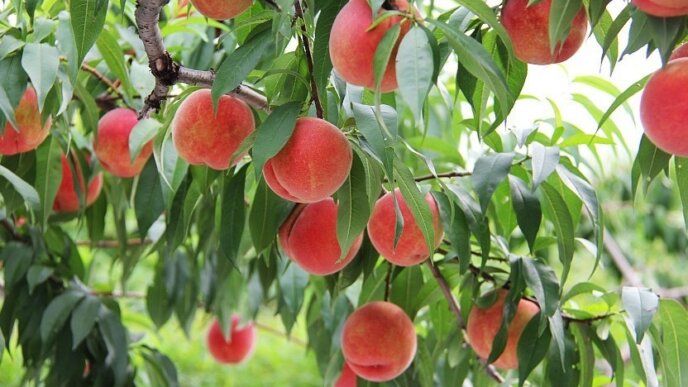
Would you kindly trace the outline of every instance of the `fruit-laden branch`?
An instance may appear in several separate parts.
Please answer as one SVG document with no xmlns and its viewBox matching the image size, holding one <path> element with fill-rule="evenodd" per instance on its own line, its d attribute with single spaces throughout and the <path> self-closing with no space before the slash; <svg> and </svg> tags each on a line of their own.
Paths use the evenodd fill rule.
<svg viewBox="0 0 688 387">
<path fill-rule="evenodd" d="M 430 258 L 425 263 L 429 268 L 433 276 L 437 282 L 441 290 L 457 320 L 460 329 L 462 330 L 466 327 L 458 302 L 454 296 L 448 283 L 438 268 L 434 264 Z M 482 363 L 485 364 L 485 371 L 491 378 L 500 384 L 504 382 L 504 379 L 492 365 Z"/>
<path fill-rule="evenodd" d="M 155 88 L 146 99 L 140 117 L 147 117 L 152 110 L 159 110 L 162 102 L 166 99 L 169 88 L 178 82 L 206 87 L 211 87 L 215 77 L 215 72 L 190 69 L 175 62 L 165 48 L 158 23 L 160 14 L 164 6 L 169 0 L 138 0 L 135 16 L 138 28 L 139 36 L 142 41 L 149 60 L 149 67 L 156 80 Z M 269 106 L 266 98 L 255 91 L 244 85 L 240 85 L 230 93 L 257 109 L 268 110 Z"/>
<path fill-rule="evenodd" d="M 306 27 L 306 22 L 300 0 L 295 0 L 294 4 L 295 10 L 296 21 L 301 23 L 301 30 L 300 35 L 304 51 L 306 58 L 310 76 L 311 93 L 313 101 L 315 105 L 316 113 L 317 117 L 322 119 L 324 117 L 324 113 L 321 100 L 320 99 L 314 72 L 314 64 Z"/>
</svg>

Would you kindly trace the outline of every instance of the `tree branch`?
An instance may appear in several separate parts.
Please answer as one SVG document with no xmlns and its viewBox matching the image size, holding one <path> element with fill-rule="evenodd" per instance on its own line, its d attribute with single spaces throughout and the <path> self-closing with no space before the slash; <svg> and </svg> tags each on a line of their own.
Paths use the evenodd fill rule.
<svg viewBox="0 0 688 387">
<path fill-rule="evenodd" d="M 313 101 L 315 105 L 316 113 L 317 117 L 321 119 L 324 117 L 324 112 L 318 91 L 314 71 L 314 64 L 310 46 L 309 39 L 306 27 L 306 23 L 303 12 L 300 0 L 295 0 L 294 4 L 296 20 L 301 22 L 301 30 L 300 35 L 302 44 L 307 61 L 310 77 L 311 92 Z"/>
<path fill-rule="evenodd" d="M 166 100 L 169 88 L 177 83 L 183 83 L 205 87 L 211 87 L 215 78 L 215 73 L 211 71 L 205 71 L 186 68 L 175 62 L 165 48 L 159 26 L 159 17 L 163 7 L 169 0 L 138 0 L 135 16 L 139 34 L 149 60 L 149 67 L 156 80 L 155 88 L 146 99 L 139 117 L 148 117 L 153 110 L 157 111 L 161 107 L 161 103 Z M 243 84 L 233 90 L 230 94 L 244 101 L 255 108 L 268 111 L 269 106 L 266 98 Z"/>
<path fill-rule="evenodd" d="M 76 246 L 89 246 L 97 248 L 118 248 L 121 246 L 119 241 L 115 240 L 102 240 L 93 242 L 89 240 L 81 240 L 76 242 Z M 140 240 L 142 239 L 132 239 L 127 241 L 127 247 L 132 247 L 144 245 L 148 245 L 153 243 L 153 241 L 148 239 Z"/>
<path fill-rule="evenodd" d="M 391 276 L 395 265 L 390 262 L 388 262 L 388 270 L 386 274 L 385 283 L 384 301 L 388 301 L 389 299 L 391 288 L 391 280 L 392 276 Z"/>
</svg>

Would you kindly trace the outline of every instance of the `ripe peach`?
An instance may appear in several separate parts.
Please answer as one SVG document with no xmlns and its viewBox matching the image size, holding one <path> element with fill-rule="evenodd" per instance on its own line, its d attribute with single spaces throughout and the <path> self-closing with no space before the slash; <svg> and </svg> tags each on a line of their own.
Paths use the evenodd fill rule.
<svg viewBox="0 0 688 387">
<path fill-rule="evenodd" d="M 92 177 L 87 190 L 85 190 L 84 178 L 81 168 L 77 162 L 73 165 L 78 174 L 79 190 L 78 195 L 75 187 L 73 174 L 66 156 L 63 154 L 61 158 L 62 166 L 62 178 L 53 205 L 53 210 L 57 213 L 64 213 L 75 212 L 80 209 L 80 204 L 79 196 L 86 195 L 85 202 L 86 207 L 90 206 L 98 197 L 101 191 L 103 182 L 102 174 L 98 173 L 96 176 Z M 87 162 L 91 157 L 86 156 Z"/>
<path fill-rule="evenodd" d="M 357 377 L 355 373 L 351 369 L 345 361 L 343 367 L 341 373 L 334 386 L 335 387 L 357 387 Z"/>
<path fill-rule="evenodd" d="M 99 121 L 96 135 L 94 141 L 94 149 L 96 156 L 105 169 L 115 176 L 126 178 L 139 175 L 153 151 L 153 142 L 149 141 L 142 149 L 132 164 L 129 148 L 129 137 L 132 130 L 138 122 L 137 114 L 133 110 L 122 108 L 117 108 L 106 113 Z"/>
<path fill-rule="evenodd" d="M 684 44 L 680 46 L 674 50 L 669 58 L 669 61 L 676 59 L 688 57 L 688 43 L 684 43 Z"/>
<path fill-rule="evenodd" d="M 383 301 L 376 301 L 367 304 L 353 312 L 347 319 L 343 327 L 341 341 L 341 347 L 346 362 L 356 375 L 364 379 L 375 382 L 382 382 L 391 380 L 402 374 L 410 365 L 415 355 L 417 345 L 415 329 L 413 323 L 403 310 L 395 304 Z"/>
<path fill-rule="evenodd" d="M 345 257 L 340 262 L 341 249 L 337 239 L 336 228 L 338 206 L 331 197 L 315 203 L 298 205 L 280 228 L 279 235 L 280 244 L 287 256 L 299 265 L 302 269 L 311 274 L 323 276 L 338 272 L 351 262 L 361 246 L 363 235 L 359 235 L 354 241 Z"/>
<path fill-rule="evenodd" d="M 364 86 L 372 90 L 375 86 L 375 76 L 373 67 L 374 57 L 377 48 L 386 32 L 396 24 L 402 23 L 400 35 L 394 47 L 392 54 L 381 83 L 381 92 L 387 92 L 395 90 L 397 86 L 395 63 L 398 47 L 404 35 L 408 32 L 411 22 L 399 16 L 390 17 L 386 19 L 370 31 L 367 31 L 373 22 L 372 11 L 367 0 L 349 0 L 336 17 L 331 30 L 329 44 L 330 55 L 334 69 L 347 82 L 354 85 Z M 415 9 L 409 5 L 407 0 L 391 0 L 387 2 L 393 8 L 399 11 L 417 13 Z M 379 11 L 384 13 L 384 8 Z"/>
<path fill-rule="evenodd" d="M 501 21 L 511 39 L 516 57 L 525 62 L 533 64 L 549 64 L 562 62 L 572 57 L 581 46 L 586 37 L 588 22 L 585 9 L 581 8 L 573 20 L 569 34 L 565 40 L 552 51 L 550 49 L 548 28 L 551 0 L 545 0 L 533 6 L 528 6 L 528 0 L 506 0 L 506 4 L 502 7 Z"/>
<path fill-rule="evenodd" d="M 393 263 L 400 266 L 411 266 L 422 262 L 429 257 L 430 253 L 422 233 L 400 191 L 396 189 L 394 193 L 399 204 L 404 223 L 397 245 L 394 248 L 394 240 L 396 224 L 396 215 L 394 201 L 391 192 L 387 193 L 376 202 L 367 226 L 368 234 L 373 245 L 384 258 Z M 431 195 L 427 194 L 425 199 L 432 213 L 435 242 L 433 250 L 439 246 L 443 234 L 437 205 Z"/>
<path fill-rule="evenodd" d="M 500 290 L 497 296 L 497 301 L 491 306 L 484 309 L 474 306 L 470 312 L 467 324 L 467 341 L 481 359 L 487 359 L 492 349 L 492 345 L 502 323 L 504 302 L 508 291 Z M 539 306 L 535 303 L 525 299 L 520 299 L 515 315 L 508 327 L 508 335 L 506 347 L 502 353 L 492 364 L 496 367 L 506 369 L 518 369 L 517 345 L 521 335 L 526 325 L 540 310 Z"/>
<path fill-rule="evenodd" d="M 677 16 L 688 15 L 688 0 L 632 0 L 631 1 L 638 9 L 647 14 L 659 17 L 673 17 Z"/>
<path fill-rule="evenodd" d="M 671 61 L 663 68 L 657 71 L 646 84 L 641 97 L 640 108 L 640 115 L 646 135 L 655 145 L 666 152 L 683 157 L 688 156 L 688 139 L 686 122 L 688 122 L 688 90 L 685 86 L 688 82 L 688 58 L 679 58 Z"/>
<path fill-rule="evenodd" d="M 0 155 L 12 155 L 30 151 L 38 147 L 45 139 L 48 135 L 51 124 L 50 118 L 48 118 L 43 126 L 41 126 L 41 113 L 39 112 L 36 92 L 33 87 L 28 86 L 15 110 L 15 119 L 18 127 L 16 130 L 9 121 L 5 124 L 4 133 L 0 135 Z"/>
<path fill-rule="evenodd" d="M 240 327 L 238 326 L 240 319 L 238 315 L 232 316 L 230 337 L 226 338 L 222 331 L 218 320 L 215 320 L 210 327 L 207 337 L 207 343 L 210 354 L 219 362 L 232 364 L 239 363 L 248 358 L 252 353 L 255 348 L 256 340 L 256 333 L 253 323 L 248 323 L 244 326 Z"/>
<path fill-rule="evenodd" d="M 267 184 L 276 194 L 287 200 L 303 203 L 310 203 L 320 201 L 328 197 L 338 190 L 345 181 L 352 165 L 353 155 L 351 146 L 341 131 L 335 126 L 324 120 L 311 117 L 302 117 L 297 120 L 292 136 L 279 152 L 265 163 L 263 173 Z"/>
<path fill-rule="evenodd" d="M 204 164 L 216 170 L 226 170 L 239 161 L 240 157 L 230 166 L 232 156 L 244 139 L 254 131 L 255 125 L 253 114 L 247 104 L 237 98 L 227 95 L 220 97 L 216 113 L 214 112 L 211 97 L 210 89 L 202 89 L 194 92 L 183 101 L 176 112 L 172 125 L 172 132 L 173 140 L 180 157 L 191 164 L 200 165 Z"/>
<path fill-rule="evenodd" d="M 203 15 L 209 18 L 220 20 L 232 19 L 242 13 L 251 6 L 253 0 L 191 0 L 192 5 Z"/>
</svg>

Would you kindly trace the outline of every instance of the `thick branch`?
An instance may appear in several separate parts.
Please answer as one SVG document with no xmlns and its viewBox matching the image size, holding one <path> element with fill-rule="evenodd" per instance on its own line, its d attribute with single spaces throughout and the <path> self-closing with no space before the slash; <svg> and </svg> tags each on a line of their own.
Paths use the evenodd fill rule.
<svg viewBox="0 0 688 387">
<path fill-rule="evenodd" d="M 204 71 L 185 68 L 174 61 L 165 49 L 159 25 L 159 16 L 164 6 L 169 0 L 139 0 L 135 14 L 139 35 L 149 60 L 149 67 L 156 80 L 154 91 L 146 98 L 140 117 L 147 117 L 152 110 L 158 111 L 162 102 L 166 99 L 169 88 L 177 83 L 183 83 L 205 87 L 211 87 L 215 78 L 214 71 Z M 266 98 L 245 85 L 239 85 L 231 94 L 244 101 L 257 109 L 268 110 L 268 103 Z"/>
<path fill-rule="evenodd" d="M 300 35 L 302 44 L 307 61 L 307 65 L 309 70 L 312 99 L 315 105 L 316 113 L 317 117 L 322 119 L 324 116 L 324 112 L 317 88 L 314 71 L 314 64 L 310 46 L 309 39 L 306 27 L 306 23 L 303 12 L 300 0 L 295 0 L 294 4 L 297 21 L 300 19 L 301 25 L 301 30 Z"/>
</svg>

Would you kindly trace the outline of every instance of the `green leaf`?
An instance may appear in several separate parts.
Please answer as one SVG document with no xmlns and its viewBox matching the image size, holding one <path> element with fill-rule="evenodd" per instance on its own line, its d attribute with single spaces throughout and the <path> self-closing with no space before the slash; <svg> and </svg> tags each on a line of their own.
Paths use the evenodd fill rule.
<svg viewBox="0 0 688 387">
<path fill-rule="evenodd" d="M 273 41 L 270 29 L 257 34 L 247 41 L 228 56 L 223 62 L 217 71 L 215 79 L 212 89 L 212 97 L 215 106 L 221 95 L 225 94 L 233 90 L 245 80 L 248 75 L 256 66 L 268 50 Z"/>
<path fill-rule="evenodd" d="M 392 53 L 396 45 L 396 43 L 400 34 L 401 27 L 399 23 L 397 23 L 387 30 L 376 48 L 373 61 L 373 67 L 375 78 L 375 86 L 376 90 L 379 90 L 386 70 L 391 60 L 396 60 L 392 57 Z"/>
<path fill-rule="evenodd" d="M 151 158 L 147 162 L 142 171 L 139 178 L 136 192 L 134 198 L 134 208 L 138 226 L 138 230 L 141 240 L 145 239 L 148 231 L 155 221 L 158 219 L 165 209 L 161 184 L 155 160 Z"/>
<path fill-rule="evenodd" d="M 639 147 L 634 163 L 634 168 L 638 167 L 641 175 L 644 189 L 646 189 L 655 177 L 663 170 L 668 167 L 671 155 L 658 148 L 644 135 L 643 135 L 640 142 Z M 636 180 L 633 184 L 634 192 L 638 182 Z"/>
<path fill-rule="evenodd" d="M 666 379 L 664 385 L 671 386 L 683 386 L 688 385 L 688 313 L 683 305 L 675 300 L 665 299 L 660 302 L 660 314 L 662 331 L 661 338 L 661 345 L 657 345 L 662 356 L 664 375 Z"/>
<path fill-rule="evenodd" d="M 274 156 L 286 145 L 294 130 L 296 121 L 301 109 L 301 102 L 293 101 L 277 107 L 262 123 L 258 128 L 252 155 L 254 164 L 254 171 L 258 180 L 261 176 L 264 165 L 268 160 Z"/>
<path fill-rule="evenodd" d="M 292 316 L 297 316 L 303 304 L 305 293 L 305 289 L 309 278 L 308 274 L 295 264 L 291 263 L 288 264 L 286 270 L 278 278 L 280 293 L 280 298 L 281 304 L 285 305 Z M 289 331 L 292 327 L 287 324 L 287 328 Z"/>
<path fill-rule="evenodd" d="M 71 16 L 71 22 L 78 54 L 78 62 L 81 63 L 88 52 L 98 38 L 103 27 L 108 8 L 108 0 L 71 0 L 69 3 L 69 12 Z"/>
<path fill-rule="evenodd" d="M 416 184 L 413 176 L 410 170 L 398 159 L 394 164 L 395 178 L 405 202 L 410 210 L 417 225 L 423 235 L 428 251 L 432 253 L 435 248 L 435 238 L 436 238 L 433 220 L 433 216 L 428 205 Z"/>
<path fill-rule="evenodd" d="M 438 206 L 442 223 L 446 236 L 450 243 L 450 250 L 456 253 L 461 261 L 469 262 L 471 258 L 471 248 L 470 239 L 471 235 L 466 216 L 461 208 L 449 200 L 446 194 L 439 192 L 431 192 Z"/>
<path fill-rule="evenodd" d="M 246 212 L 245 195 L 245 183 L 248 164 L 235 173 L 231 178 L 227 177 L 224 180 L 221 199 L 221 223 L 219 228 L 220 252 L 224 257 L 232 262 L 236 262 L 245 225 Z"/>
<path fill-rule="evenodd" d="M 340 259 L 347 255 L 351 246 L 355 239 L 359 237 L 366 227 L 371 211 L 367 195 L 367 183 L 365 167 L 358 152 L 354 152 L 352 167 L 348 178 L 336 193 L 336 197 L 338 205 L 337 216 L 337 240 L 341 250 Z"/>
<path fill-rule="evenodd" d="M 249 214 L 249 228 L 254 247 L 257 253 L 260 253 L 268 247 L 272 242 L 277 234 L 279 228 L 290 212 L 294 204 L 284 200 L 272 192 L 264 181 L 265 180 L 261 180 L 256 191 Z"/>
<path fill-rule="evenodd" d="M 415 298 L 419 290 L 424 282 L 421 267 L 417 265 L 409 267 L 402 268 L 400 273 L 393 279 L 390 296 L 390 301 L 403 309 L 412 321 L 414 319 L 417 312 Z"/>
<path fill-rule="evenodd" d="M 539 327 L 539 322 L 542 318 L 541 313 L 537 313 L 540 317 L 536 316 L 531 319 L 526 325 L 518 341 L 517 350 L 519 369 L 519 386 L 523 386 L 529 375 L 532 371 L 544 358 L 549 348 L 552 336 L 548 326 L 543 331 Z"/>
<path fill-rule="evenodd" d="M 85 295 L 84 293 L 71 290 L 69 290 L 53 299 L 45 310 L 42 317 L 40 328 L 40 333 L 43 343 L 50 343 L 56 334 L 58 333 L 65 323 L 70 314 L 76 305 Z"/>
<path fill-rule="evenodd" d="M 75 349 L 91 332 L 96 322 L 98 315 L 98 311 L 101 305 L 100 301 L 95 297 L 89 295 L 84 298 L 73 311 L 70 324 L 73 342 L 72 348 Z"/>
<path fill-rule="evenodd" d="M 513 153 L 498 153 L 483 156 L 476 161 L 471 178 L 480 202 L 482 213 L 485 214 L 489 205 L 491 199 L 498 185 L 507 178 L 511 167 L 511 163 L 514 157 Z"/>
<path fill-rule="evenodd" d="M 52 208 L 55 197 L 62 179 L 62 166 L 61 159 L 62 151 L 60 148 L 58 140 L 55 136 L 50 136 L 49 141 L 44 141 L 42 145 L 36 150 L 36 164 L 37 166 L 35 186 L 41 201 L 41 224 L 45 227 Z"/>
<path fill-rule="evenodd" d="M 401 96 L 408 105 L 418 123 L 422 118 L 422 112 L 425 99 L 433 82 L 433 72 L 434 68 L 432 48 L 429 43 L 428 37 L 425 31 L 419 27 L 413 27 L 404 37 L 399 46 L 396 64 L 396 74 Z"/>
<path fill-rule="evenodd" d="M 26 279 L 29 286 L 29 294 L 33 293 L 35 287 L 46 281 L 54 273 L 54 269 L 50 267 L 39 265 L 34 265 L 29 268 L 26 277 Z"/>
<path fill-rule="evenodd" d="M 533 190 L 535 190 L 540 183 L 546 180 L 549 175 L 554 171 L 559 163 L 560 151 L 558 147 L 554 146 L 550 147 L 546 147 L 537 142 L 532 144 L 532 150 Z"/>
<path fill-rule="evenodd" d="M 581 0 L 552 0 L 550 8 L 548 31 L 549 39 L 549 45 L 553 53 L 557 46 L 558 47 L 560 43 L 564 42 L 568 36 L 574 19 L 583 5 Z"/>
<path fill-rule="evenodd" d="M 7 180 L 22 197 L 26 202 L 30 208 L 36 209 L 40 207 L 40 201 L 38 193 L 32 186 L 13 173 L 13 172 L 1 165 L 0 166 L 0 175 Z"/>
<path fill-rule="evenodd" d="M 483 22 L 488 25 L 497 33 L 510 54 L 512 51 L 511 40 L 506 30 L 496 17 L 494 9 L 490 7 L 487 3 L 481 0 L 456 0 L 456 2 L 469 10 L 474 14 Z"/>
<path fill-rule="evenodd" d="M 56 48 L 47 44 L 41 43 L 28 43 L 24 48 L 22 58 L 22 66 L 28 75 L 36 91 L 38 100 L 39 110 L 43 110 L 46 99 L 56 79 L 59 65 L 59 54 Z"/>
<path fill-rule="evenodd" d="M 684 221 L 688 229 L 688 158 L 675 157 L 674 160 L 675 164 L 676 178 L 676 182 L 681 200 L 683 211 Z"/>
<path fill-rule="evenodd" d="M 0 260 L 4 262 L 4 276 L 6 289 L 9 289 L 23 279 L 29 268 L 32 263 L 34 251 L 30 247 L 22 243 L 16 242 L 10 242 L 0 249 Z"/>
<path fill-rule="evenodd" d="M 681 38 L 681 34 L 684 33 L 684 20 L 679 17 L 668 18 L 666 17 L 659 17 L 648 15 L 648 24 L 650 35 L 655 46 L 659 51 L 663 63 L 667 62 L 668 58 L 671 54 L 674 47 Z"/>
<path fill-rule="evenodd" d="M 129 135 L 128 143 L 130 159 L 132 163 L 139 155 L 141 151 L 151 140 L 155 138 L 162 125 L 160 122 L 154 119 L 145 118 L 137 122 Z"/>
<path fill-rule="evenodd" d="M 106 364 L 110 365 L 115 378 L 115 385 L 120 386 L 124 385 L 128 374 L 128 367 L 129 363 L 128 354 L 128 341 L 127 332 L 119 317 L 103 306 L 99 313 L 98 326 L 106 345 L 108 353 L 105 359 Z"/>
<path fill-rule="evenodd" d="M 541 224 L 542 218 L 542 212 L 539 200 L 536 195 L 532 193 L 524 181 L 517 177 L 513 176 L 509 176 L 509 180 L 513 207 L 516 214 L 518 224 L 527 242 L 531 252 L 533 251 L 537 234 Z"/>
<path fill-rule="evenodd" d="M 532 289 L 539 304 L 542 312 L 541 319 L 543 320 L 547 317 L 552 317 L 559 308 L 560 286 L 553 269 L 549 266 L 537 260 L 526 258 L 522 258 L 523 268 L 523 272 L 527 286 Z"/>
<path fill-rule="evenodd" d="M 106 63 L 108 67 L 114 74 L 117 80 L 121 81 L 125 91 L 130 94 L 134 89 L 129 76 L 129 74 L 122 49 L 115 36 L 113 36 L 107 29 L 103 29 L 96 41 L 96 45 L 99 51 Z"/>
<path fill-rule="evenodd" d="M 19 103 L 24 93 L 27 86 L 28 77 L 22 66 L 20 55 L 13 55 L 4 59 L 0 60 L 0 109 L 3 114 L 0 114 L 0 130 L 4 131 L 6 121 L 8 121 L 16 128 L 17 126 L 14 114 L 14 109 Z M 7 37 L 3 37 L 3 41 Z"/>
<path fill-rule="evenodd" d="M 313 44 L 313 71 L 316 82 L 316 86 L 321 97 L 327 95 L 326 90 L 333 66 L 330 58 L 329 49 L 329 42 L 331 29 L 334 21 L 339 11 L 347 2 L 346 0 L 334 0 L 326 2 L 318 17 L 315 29 L 315 38 Z"/>
<path fill-rule="evenodd" d="M 640 344 L 646 331 L 649 328 L 653 318 L 659 306 L 659 297 L 649 289 L 632 287 L 623 287 L 622 292 L 622 302 L 627 314 L 634 329 L 637 344 Z"/>
<path fill-rule="evenodd" d="M 557 241 L 559 260 L 563 263 L 562 283 L 565 283 L 568 275 L 573 257 L 575 239 L 573 221 L 568 208 L 563 198 L 555 188 L 544 181 L 540 187 L 542 188 L 544 195 L 545 212 L 548 216 L 553 224 L 557 235 Z"/>
<path fill-rule="evenodd" d="M 591 336 L 594 334 L 591 330 L 589 326 L 581 324 L 573 324 L 570 328 L 574 336 L 577 345 L 580 358 L 580 362 L 578 363 L 578 367 L 581 377 L 580 386 L 592 386 L 595 372 L 595 354 L 593 349 Z"/>
</svg>

